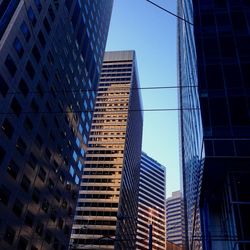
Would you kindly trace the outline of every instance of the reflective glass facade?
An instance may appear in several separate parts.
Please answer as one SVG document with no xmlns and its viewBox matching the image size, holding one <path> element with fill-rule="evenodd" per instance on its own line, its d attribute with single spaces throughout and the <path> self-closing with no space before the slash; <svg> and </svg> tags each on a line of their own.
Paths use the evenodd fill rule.
<svg viewBox="0 0 250 250">
<path fill-rule="evenodd" d="M 67 249 L 69 240 L 83 165 L 83 159 L 87 145 L 92 117 L 93 104 L 95 103 L 95 93 L 104 52 L 113 2 L 108 0 L 78 1 L 27 0 L 23 1 L 0 1 L 0 135 L 0 249 Z"/>
<path fill-rule="evenodd" d="M 194 24 L 194 26 L 181 21 L 178 22 L 179 74 L 179 82 L 180 86 L 179 99 L 181 111 L 180 115 L 182 150 L 183 185 L 184 189 L 187 220 L 189 248 L 201 247 L 205 249 L 249 249 L 250 243 L 249 219 L 246 211 L 250 209 L 250 197 L 247 191 L 250 187 L 246 180 L 249 176 L 250 151 L 249 82 L 250 62 L 249 43 L 250 39 L 249 26 L 250 5 L 248 1 L 242 0 L 236 1 L 232 0 L 228 1 L 223 0 L 185 1 L 179 0 L 179 14 Z"/>
<path fill-rule="evenodd" d="M 84 170 L 81 181 L 81 185 L 71 238 L 71 247 L 74 249 L 135 249 L 137 206 L 142 134 L 142 116 L 136 60 L 134 51 L 118 51 L 116 52 L 106 52 L 104 57 L 97 95 L 95 108 L 91 130 L 86 155 Z"/>
<path fill-rule="evenodd" d="M 142 152 L 141 159 L 139 190 L 138 210 L 138 214 L 136 244 L 136 249 L 141 250 L 148 249 L 149 241 L 149 225 L 152 224 L 152 249 L 162 250 L 166 250 L 166 217 L 165 213 L 166 209 L 165 203 L 166 201 L 165 196 L 166 168 L 146 154 Z"/>
</svg>

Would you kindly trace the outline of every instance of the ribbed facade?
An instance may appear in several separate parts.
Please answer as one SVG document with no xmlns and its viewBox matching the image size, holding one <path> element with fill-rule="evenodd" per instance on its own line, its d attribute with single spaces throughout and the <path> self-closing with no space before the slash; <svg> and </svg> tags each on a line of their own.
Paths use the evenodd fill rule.
<svg viewBox="0 0 250 250">
<path fill-rule="evenodd" d="M 135 249 L 136 222 L 141 148 L 142 136 L 142 120 L 141 103 L 138 89 L 139 85 L 134 51 L 118 51 L 116 52 L 106 52 L 104 58 L 96 101 L 96 105 L 88 145 L 84 169 L 81 182 L 81 186 L 71 238 L 72 248 L 77 249 Z"/>
<path fill-rule="evenodd" d="M 167 235 L 167 240 L 170 242 L 182 247 L 185 245 L 185 230 L 184 209 L 184 203 L 182 195 L 180 191 L 172 192 L 172 196 L 167 199 L 166 204 L 166 215 Z"/>
<path fill-rule="evenodd" d="M 68 249 L 70 234 L 75 209 L 82 171 L 83 161 L 90 129 L 95 99 L 95 94 L 93 90 L 97 85 L 104 52 L 112 8 L 112 1 L 106 0 L 93 0 L 89 1 L 79 0 L 66 1 L 38 0 L 10 0 L 0 2 L 0 176 L 0 249 L 30 249 L 34 250 L 47 249 Z"/>
<path fill-rule="evenodd" d="M 183 176 L 184 198 L 186 211 L 188 244 L 190 249 L 224 249 L 245 250 L 250 248 L 250 221 L 249 217 L 250 205 L 249 185 L 250 171 L 250 76 L 250 52 L 249 48 L 250 38 L 250 2 L 246 0 L 178 0 L 178 14 L 190 23 L 178 20 L 179 80 L 179 95 L 180 111 L 182 168 Z"/>
<path fill-rule="evenodd" d="M 152 224 L 152 249 L 157 250 L 166 250 L 166 234 L 165 195 L 165 190 L 166 172 L 165 167 L 144 153 L 142 153 L 141 158 L 140 176 L 139 193 L 138 210 L 138 214 L 136 244 L 136 249 L 141 250 L 147 250 L 149 246 L 149 225 Z"/>
</svg>

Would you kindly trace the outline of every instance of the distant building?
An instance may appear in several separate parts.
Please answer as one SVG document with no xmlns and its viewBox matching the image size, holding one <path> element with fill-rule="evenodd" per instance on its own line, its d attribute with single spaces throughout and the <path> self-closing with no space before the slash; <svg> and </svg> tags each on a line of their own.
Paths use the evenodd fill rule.
<svg viewBox="0 0 250 250">
<path fill-rule="evenodd" d="M 166 230 L 165 201 L 165 190 L 166 172 L 166 168 L 143 152 L 141 156 L 140 179 L 139 190 L 138 213 L 137 232 L 137 236 L 136 249 L 141 250 L 148 249 L 149 235 L 149 224 L 152 224 L 152 231 L 153 249 L 164 250 L 166 249 Z"/>
<path fill-rule="evenodd" d="M 33 250 L 48 249 L 68 249 L 70 235 L 82 170 L 84 156 L 90 128 L 95 100 L 95 90 L 97 85 L 107 37 L 113 1 L 109 0 L 68 0 L 64 1 L 40 0 L 8 0 L 0 1 L 0 177 L 0 249 L 29 249 Z"/>
<path fill-rule="evenodd" d="M 172 192 L 172 196 L 166 200 L 166 215 L 167 235 L 167 241 L 175 244 L 181 247 L 185 246 L 185 230 L 184 209 L 184 203 L 182 195 L 180 191 L 175 191 L 177 192 Z"/>
<path fill-rule="evenodd" d="M 116 51 L 114 52 L 106 52 L 104 57 L 93 119 L 86 155 L 84 171 L 82 176 L 81 185 L 71 238 L 71 249 L 135 249 L 136 225 L 139 181 L 142 135 L 142 116 L 140 95 L 135 53 L 134 51 Z"/>
<path fill-rule="evenodd" d="M 250 0 L 178 0 L 178 14 L 182 19 L 178 19 L 178 52 L 180 127 L 181 149 L 184 197 L 187 226 L 187 232 L 189 249 L 232 249 L 237 250 L 250 249 L 250 221 L 249 217 L 250 205 L 250 105 L 250 39 L 249 18 Z"/>
</svg>

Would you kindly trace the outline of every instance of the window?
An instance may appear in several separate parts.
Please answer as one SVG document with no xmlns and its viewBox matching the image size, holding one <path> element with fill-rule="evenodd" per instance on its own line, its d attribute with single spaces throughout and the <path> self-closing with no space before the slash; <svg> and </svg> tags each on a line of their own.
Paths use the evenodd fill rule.
<svg viewBox="0 0 250 250">
<path fill-rule="evenodd" d="M 7 118 L 6 117 L 2 124 L 2 127 L 1 127 L 4 134 L 5 134 L 10 140 L 13 134 L 14 130 L 14 129 L 13 127 Z"/>
<path fill-rule="evenodd" d="M 39 203 L 40 197 L 40 190 L 39 192 L 38 188 L 35 187 L 32 194 L 32 198 L 35 203 Z"/>
<path fill-rule="evenodd" d="M 31 153 L 28 161 L 29 166 L 34 170 L 36 168 L 37 160 L 33 153 Z"/>
<path fill-rule="evenodd" d="M 51 30 L 50 25 L 46 17 L 45 16 L 43 23 L 45 29 L 47 33 L 48 34 L 49 34 Z"/>
<path fill-rule="evenodd" d="M 26 117 L 24 123 L 24 127 L 27 129 L 25 130 L 32 131 L 33 127 L 33 125 L 30 119 L 28 118 L 30 117 Z"/>
<path fill-rule="evenodd" d="M 19 137 L 16 143 L 16 148 L 20 153 L 20 154 L 24 155 L 26 150 L 27 146 L 21 137 Z"/>
<path fill-rule="evenodd" d="M 43 34 L 42 31 L 39 31 L 38 36 L 39 41 L 42 47 L 45 48 L 46 42 Z"/>
<path fill-rule="evenodd" d="M 23 56 L 24 52 L 23 46 L 22 45 L 19 39 L 16 37 L 13 43 L 13 46 L 19 58 L 21 58 Z"/>
<path fill-rule="evenodd" d="M 38 176 L 44 183 L 46 176 L 46 171 L 41 167 L 40 167 L 38 175 Z"/>
<path fill-rule="evenodd" d="M 53 65 L 54 63 L 54 59 L 50 51 L 49 51 L 47 55 L 47 59 L 49 63 L 49 64 Z"/>
<path fill-rule="evenodd" d="M 37 113 L 39 112 L 39 108 L 37 103 L 34 98 L 33 98 L 31 102 L 31 106 L 30 104 L 32 112 Z"/>
<path fill-rule="evenodd" d="M 28 42 L 31 36 L 29 29 L 25 21 L 24 20 L 20 27 L 21 31 L 22 32 L 24 36 L 26 41 Z"/>
<path fill-rule="evenodd" d="M 10 194 L 11 194 L 9 190 L 3 185 L 1 185 L 0 188 L 0 202 L 4 204 L 4 205 L 8 205 Z"/>
<path fill-rule="evenodd" d="M 37 224 L 36 229 L 36 233 L 41 236 L 43 232 L 44 224 L 39 221 Z"/>
<path fill-rule="evenodd" d="M 37 22 L 36 17 L 34 13 L 32 8 L 30 6 L 27 12 L 28 17 L 31 22 L 32 26 L 34 27 L 36 23 Z"/>
<path fill-rule="evenodd" d="M 6 229 L 4 236 L 4 240 L 9 244 L 12 245 L 13 242 L 15 237 L 15 233 L 14 229 L 8 226 Z"/>
<path fill-rule="evenodd" d="M 35 218 L 33 214 L 28 210 L 25 217 L 25 222 L 24 220 L 26 226 L 32 227 L 34 223 Z"/>
<path fill-rule="evenodd" d="M 12 77 L 14 76 L 17 70 L 17 68 L 11 56 L 9 55 L 8 55 L 5 60 L 5 65 L 8 70 L 8 71 Z"/>
<path fill-rule="evenodd" d="M 39 13 L 41 12 L 42 8 L 42 6 L 40 0 L 34 0 L 36 7 Z"/>
<path fill-rule="evenodd" d="M 20 184 L 24 191 L 28 192 L 29 190 L 29 189 L 31 182 L 27 176 L 25 175 L 24 174 L 22 180 Z"/>
<path fill-rule="evenodd" d="M 44 91 L 41 85 L 40 80 L 36 88 L 38 92 L 38 93 L 42 98 L 44 95 Z"/>
<path fill-rule="evenodd" d="M 12 209 L 16 216 L 20 217 L 22 213 L 23 207 L 24 206 L 22 202 L 18 199 L 16 199 L 14 205 L 13 204 L 13 209 Z"/>
<path fill-rule="evenodd" d="M 78 185 L 80 182 L 80 180 L 78 176 L 76 174 L 75 179 L 75 183 Z"/>
<path fill-rule="evenodd" d="M 47 230 L 45 234 L 45 238 L 44 236 L 46 242 L 49 244 L 50 244 L 52 240 L 52 236 L 50 235 L 52 235 L 51 231 Z"/>
<path fill-rule="evenodd" d="M 69 172 L 72 177 L 73 177 L 75 172 L 73 167 L 71 165 L 70 168 Z"/>
<path fill-rule="evenodd" d="M 41 206 L 45 213 L 46 212 L 47 214 L 49 207 L 49 203 L 47 199 L 44 199 L 42 203 L 42 206 Z"/>
<path fill-rule="evenodd" d="M 59 218 L 58 222 L 58 226 L 61 230 L 63 228 L 64 222 L 62 218 Z"/>
<path fill-rule="evenodd" d="M 75 151 L 73 153 L 73 158 L 76 162 L 77 158 L 77 155 Z"/>
<path fill-rule="evenodd" d="M 12 160 L 11 160 L 8 165 L 7 170 L 8 174 L 15 179 L 16 179 L 17 176 L 19 171 L 19 168 L 16 163 Z"/>
<path fill-rule="evenodd" d="M 48 9 L 49 15 L 52 21 L 53 22 L 55 18 L 55 15 L 53 9 L 51 5 L 50 4 Z"/>
<path fill-rule="evenodd" d="M 6 82 L 0 73 L 0 92 L 3 97 L 5 97 L 6 96 L 9 89 L 9 88 Z"/>
<path fill-rule="evenodd" d="M 66 209 L 67 207 L 67 202 L 64 198 L 61 205 L 62 208 Z"/>
<path fill-rule="evenodd" d="M 11 105 L 10 105 L 14 113 L 19 117 L 22 110 L 21 106 L 15 97 L 12 99 Z"/>
<path fill-rule="evenodd" d="M 30 61 L 28 61 L 25 68 L 26 70 L 26 71 L 31 79 L 34 79 L 35 73 L 35 71 Z"/>
<path fill-rule="evenodd" d="M 40 52 L 39 51 L 36 45 L 34 45 L 32 49 L 32 54 L 34 57 L 37 63 L 39 63 L 41 58 Z"/>
<path fill-rule="evenodd" d="M 51 192 L 54 188 L 55 186 L 55 185 L 51 178 L 49 178 L 48 181 L 48 187 Z"/>
<path fill-rule="evenodd" d="M 24 97 L 26 97 L 29 92 L 29 89 L 26 83 L 23 79 L 21 79 L 18 86 L 19 90 L 20 90 Z"/>
</svg>

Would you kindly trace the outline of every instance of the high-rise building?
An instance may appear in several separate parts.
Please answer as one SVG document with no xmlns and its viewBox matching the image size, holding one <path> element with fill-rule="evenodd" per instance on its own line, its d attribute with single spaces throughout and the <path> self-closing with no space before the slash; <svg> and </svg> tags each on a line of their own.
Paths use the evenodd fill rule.
<svg viewBox="0 0 250 250">
<path fill-rule="evenodd" d="M 175 244 L 181 247 L 184 247 L 185 243 L 185 233 L 184 206 L 183 199 L 182 195 L 180 191 L 174 191 L 176 192 L 172 192 L 172 196 L 168 198 L 167 197 L 166 206 L 166 217 L 167 237 L 167 241 Z"/>
<path fill-rule="evenodd" d="M 90 128 L 95 99 L 95 93 L 104 52 L 113 2 L 109 0 L 71 0 L 62 1 L 42 0 L 10 0 L 0 2 L 0 126 L 0 249 L 66 249 L 69 242 L 73 218 L 82 170 L 83 160 Z"/>
<path fill-rule="evenodd" d="M 166 250 L 166 221 L 165 190 L 166 172 L 165 167 L 144 153 L 142 153 L 141 158 L 139 189 L 138 211 L 137 232 L 137 236 L 136 249 L 141 250 L 148 249 L 149 245 L 150 231 L 150 225 L 152 225 L 152 249 L 162 250 Z"/>
<path fill-rule="evenodd" d="M 187 228 L 188 244 L 191 249 L 250 249 L 250 222 L 248 212 L 250 208 L 249 182 L 250 174 L 250 96 L 250 52 L 249 47 L 250 35 L 249 30 L 250 20 L 249 16 L 250 10 L 250 2 L 246 0 L 237 1 L 233 0 L 203 0 L 199 1 L 185 0 L 178 0 L 178 14 L 187 21 L 178 20 L 179 84 L 180 122 L 183 183 Z"/>
<path fill-rule="evenodd" d="M 96 103 L 86 156 L 84 171 L 82 176 L 81 185 L 71 238 L 71 243 L 72 249 L 135 249 L 137 207 L 140 163 L 142 136 L 142 118 L 140 94 L 138 89 L 139 85 L 135 53 L 134 51 L 117 51 L 105 53 L 97 95 Z"/>
</svg>

